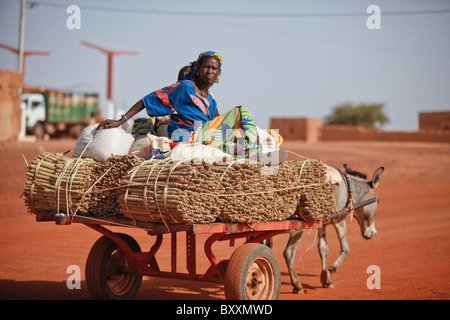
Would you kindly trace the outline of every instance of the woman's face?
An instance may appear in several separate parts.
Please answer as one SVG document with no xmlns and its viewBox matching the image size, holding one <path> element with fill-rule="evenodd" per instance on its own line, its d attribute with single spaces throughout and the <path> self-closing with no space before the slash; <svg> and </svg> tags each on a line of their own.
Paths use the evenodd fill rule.
<svg viewBox="0 0 450 320">
<path fill-rule="evenodd" d="M 207 57 L 203 59 L 202 58 L 202 62 L 197 71 L 199 80 L 203 83 L 206 84 L 212 85 L 216 80 L 219 76 L 221 71 L 219 62 L 216 58 L 212 57 Z"/>
</svg>

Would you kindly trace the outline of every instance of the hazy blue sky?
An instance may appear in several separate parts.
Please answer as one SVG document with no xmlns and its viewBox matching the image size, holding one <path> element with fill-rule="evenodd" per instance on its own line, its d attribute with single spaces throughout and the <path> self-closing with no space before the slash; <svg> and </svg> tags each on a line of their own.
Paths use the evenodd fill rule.
<svg viewBox="0 0 450 320">
<path fill-rule="evenodd" d="M 107 59 L 105 55 L 79 44 L 84 40 L 112 50 L 130 50 L 140 52 L 137 56 L 116 56 L 114 66 L 114 99 L 117 109 L 127 109 L 146 94 L 176 81 L 178 70 L 206 50 L 216 50 L 223 58 L 221 82 L 211 88 L 222 112 L 242 104 L 251 110 L 258 125 L 267 129 L 271 117 L 313 117 L 322 119 L 331 112 L 332 107 L 345 102 L 362 103 L 385 103 L 385 110 L 391 122 L 383 128 L 390 130 L 418 130 L 418 112 L 450 110 L 450 0 L 417 1 L 411 0 L 330 1 L 320 0 L 297 1 L 233 0 L 222 1 L 184 0 L 146 1 L 104 0 L 45 0 L 39 1 L 27 1 L 26 18 L 25 51 L 51 51 L 49 57 L 31 56 L 26 61 L 26 85 L 92 91 L 100 93 L 102 106 L 105 107 Z M 20 0 L 0 0 L 0 43 L 18 48 Z M 81 29 L 68 30 L 66 8 L 74 3 L 81 8 Z M 365 24 L 369 16 L 365 11 L 370 4 L 381 8 L 381 29 L 369 30 Z M 0 69 L 17 69 L 17 56 L 0 48 Z M 445 13 L 429 13 L 438 11 L 443 9 Z"/>
</svg>

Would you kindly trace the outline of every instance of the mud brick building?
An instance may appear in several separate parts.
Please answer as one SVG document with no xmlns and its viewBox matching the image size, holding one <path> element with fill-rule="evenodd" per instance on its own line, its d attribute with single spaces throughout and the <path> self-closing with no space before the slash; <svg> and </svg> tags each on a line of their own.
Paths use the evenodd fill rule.
<svg viewBox="0 0 450 320">
<path fill-rule="evenodd" d="M 17 141 L 18 139 L 21 128 L 22 111 L 20 106 L 21 102 L 22 74 L 20 73 L 8 70 L 0 70 L 0 142 L 13 141 Z"/>
<path fill-rule="evenodd" d="M 443 112 L 437 112 L 419 113 L 419 131 L 443 131 L 450 134 L 450 111 L 445 111 Z"/>
</svg>

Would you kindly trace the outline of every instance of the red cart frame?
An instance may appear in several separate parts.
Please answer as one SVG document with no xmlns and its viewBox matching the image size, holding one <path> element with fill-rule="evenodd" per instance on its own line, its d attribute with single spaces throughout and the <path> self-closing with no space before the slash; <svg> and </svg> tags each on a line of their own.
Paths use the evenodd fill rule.
<svg viewBox="0 0 450 320">
<path fill-rule="evenodd" d="M 143 276 L 225 283 L 225 291 L 227 299 L 277 299 L 279 294 L 280 278 L 279 265 L 271 249 L 260 243 L 279 234 L 287 233 L 291 230 L 302 229 L 320 228 L 324 223 L 320 222 L 309 222 L 297 220 L 287 220 L 275 222 L 239 223 L 181 224 L 166 224 L 138 222 L 127 219 L 106 219 L 72 215 L 37 214 L 35 219 L 39 222 L 46 221 L 54 221 L 60 225 L 68 225 L 72 223 L 81 223 L 103 235 L 92 248 L 86 264 L 86 282 L 92 297 L 97 298 L 128 299 L 134 297 L 140 285 Z M 104 226 L 112 226 L 131 227 L 143 229 L 150 235 L 156 235 L 156 240 L 148 252 L 142 252 L 136 242 L 129 236 L 111 231 Z M 218 241 L 229 240 L 231 245 L 239 238 L 246 238 L 245 244 L 238 248 L 229 260 L 218 260 L 213 252 L 212 245 Z M 155 256 L 162 244 L 164 234 L 170 234 L 171 244 L 171 271 L 161 271 Z M 204 252 L 210 264 L 205 273 L 198 273 L 196 263 L 197 252 L 196 245 L 196 238 L 197 234 L 211 234 L 204 243 Z M 177 237 L 179 232 L 186 232 L 186 273 L 177 272 Z M 240 279 L 227 281 L 227 268 L 231 260 L 237 275 L 228 277 Z M 237 251 L 245 252 L 243 257 L 234 259 L 239 261 L 233 263 L 233 257 Z M 119 249 L 119 253 L 115 250 L 101 249 L 112 245 Z M 249 262 L 244 260 L 253 254 L 255 258 Z M 110 278 L 115 278 L 112 285 L 108 282 Z"/>
</svg>

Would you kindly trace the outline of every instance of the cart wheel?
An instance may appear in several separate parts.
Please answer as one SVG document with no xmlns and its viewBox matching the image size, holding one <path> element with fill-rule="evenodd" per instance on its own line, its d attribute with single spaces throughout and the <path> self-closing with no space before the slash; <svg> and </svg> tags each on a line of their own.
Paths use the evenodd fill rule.
<svg viewBox="0 0 450 320">
<path fill-rule="evenodd" d="M 226 269 L 225 282 L 225 297 L 229 300 L 275 300 L 279 297 L 281 282 L 281 276 L 278 261 L 275 255 L 271 249 L 264 245 L 253 243 L 248 243 L 241 246 L 235 250 L 230 259 Z"/>
<path fill-rule="evenodd" d="M 136 294 L 142 282 L 142 276 L 136 274 L 130 270 L 132 264 L 124 253 L 120 249 L 117 243 L 106 236 L 102 236 L 95 243 L 91 249 L 87 259 L 85 273 L 87 286 L 91 296 L 95 299 L 104 299 L 121 300 L 132 299 Z M 133 252 L 141 252 L 139 244 L 131 237 L 125 234 L 117 233 L 128 245 Z"/>
</svg>

